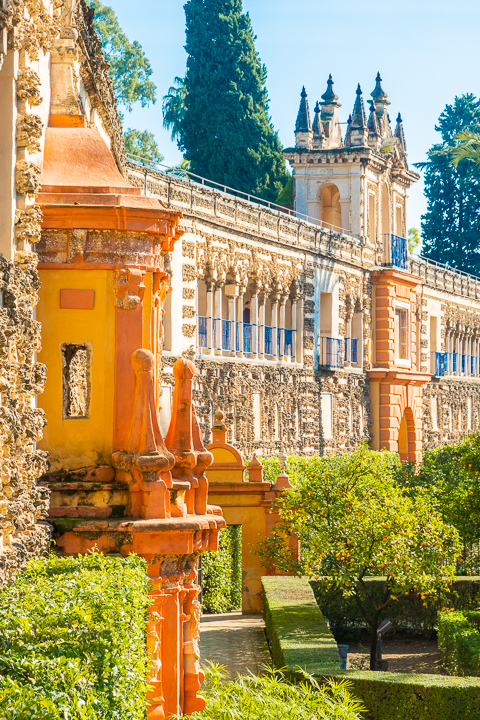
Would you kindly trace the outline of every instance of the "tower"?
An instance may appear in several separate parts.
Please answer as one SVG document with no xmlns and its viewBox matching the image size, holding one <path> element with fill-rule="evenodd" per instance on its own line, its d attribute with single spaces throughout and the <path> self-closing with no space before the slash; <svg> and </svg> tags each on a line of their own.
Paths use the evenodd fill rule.
<svg viewBox="0 0 480 720">
<path fill-rule="evenodd" d="M 384 233 L 406 237 L 406 205 L 408 188 L 419 179 L 419 175 L 408 168 L 405 139 L 402 118 L 398 115 L 395 131 L 392 132 L 388 110 L 390 102 L 382 84 L 382 77 L 377 73 L 367 115 L 360 85 L 357 86 L 355 101 L 343 139 L 339 112 L 340 104 L 331 73 L 327 81 L 327 89 L 315 106 L 315 118 L 312 127 L 306 90 L 302 89 L 301 100 L 295 131 L 295 147 L 287 148 L 284 154 L 293 167 L 295 211 L 307 216 L 327 230 L 359 236 L 374 246 L 381 246 Z"/>
</svg>

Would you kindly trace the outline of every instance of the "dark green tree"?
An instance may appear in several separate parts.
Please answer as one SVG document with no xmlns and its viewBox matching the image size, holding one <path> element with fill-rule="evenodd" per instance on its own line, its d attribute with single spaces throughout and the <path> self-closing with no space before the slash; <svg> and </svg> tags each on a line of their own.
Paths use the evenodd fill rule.
<svg viewBox="0 0 480 720">
<path fill-rule="evenodd" d="M 191 164 L 192 172 L 217 182 L 274 202 L 288 179 L 288 175 L 279 138 L 272 125 L 268 112 L 268 97 L 265 84 L 267 72 L 255 48 L 255 39 L 249 15 L 243 13 L 241 0 L 189 0 L 184 7 L 186 15 L 186 50 L 188 54 L 184 106 L 179 122 L 180 129 L 178 144 Z"/>
<path fill-rule="evenodd" d="M 453 104 L 446 106 L 435 129 L 441 134 L 441 143 L 435 144 L 428 153 L 428 161 L 416 165 L 425 171 L 425 192 L 428 203 L 427 213 L 422 216 L 422 254 L 426 257 L 464 271 L 480 275 L 480 167 L 467 158 L 456 160 L 455 149 L 459 143 L 458 135 L 467 130 L 476 133 L 480 132 L 480 101 L 472 94 L 456 97 Z"/>
<path fill-rule="evenodd" d="M 181 126 L 185 111 L 185 103 L 186 91 L 185 80 L 179 77 L 175 77 L 175 85 L 170 87 L 166 96 L 164 96 L 162 105 L 163 113 L 163 124 L 164 128 L 171 131 L 171 136 L 172 140 L 179 139 Z"/>
<path fill-rule="evenodd" d="M 123 31 L 112 8 L 103 4 L 98 0 L 87 0 L 89 6 L 95 10 L 94 26 L 101 39 L 106 58 L 110 64 L 110 75 L 113 83 L 115 95 L 127 110 L 131 110 L 132 106 L 135 102 L 140 102 L 143 107 L 156 102 L 156 87 L 150 78 L 153 72 L 149 61 L 146 57 L 140 44 L 136 41 L 131 42 Z"/>
<path fill-rule="evenodd" d="M 126 152 L 154 163 L 160 163 L 164 160 L 164 156 L 160 152 L 154 134 L 147 130 L 141 131 L 129 127 L 124 134 Z"/>
</svg>

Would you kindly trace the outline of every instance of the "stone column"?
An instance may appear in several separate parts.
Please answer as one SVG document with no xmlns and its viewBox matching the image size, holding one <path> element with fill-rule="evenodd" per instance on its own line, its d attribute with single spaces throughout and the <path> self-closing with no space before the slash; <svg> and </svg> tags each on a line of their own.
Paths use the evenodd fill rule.
<svg viewBox="0 0 480 720">
<path fill-rule="evenodd" d="M 207 354 L 213 354 L 213 327 L 214 305 L 214 287 L 211 283 L 207 285 Z"/>
<path fill-rule="evenodd" d="M 214 326 L 213 332 L 214 342 L 214 354 L 218 355 L 222 354 L 222 315 L 223 317 L 222 308 L 222 286 L 215 286 L 214 313 L 214 318 L 213 322 Z"/>
<path fill-rule="evenodd" d="M 279 327 L 280 348 L 279 357 L 287 360 L 285 352 L 285 328 L 286 306 L 286 297 L 282 296 L 280 300 Z"/>
<path fill-rule="evenodd" d="M 264 359 L 265 355 L 265 295 L 263 292 L 259 297 L 258 320 L 258 325 L 259 345 L 258 349 L 259 353 L 259 359 Z"/>
<path fill-rule="evenodd" d="M 271 295 L 271 308 L 272 340 L 272 353 L 274 357 L 278 357 L 278 324 L 278 295 Z"/>
<path fill-rule="evenodd" d="M 238 286 L 233 284 L 225 285 L 225 293 L 227 297 L 228 307 L 228 312 L 230 345 L 228 353 L 230 355 L 235 355 L 236 351 L 236 329 L 237 325 L 236 320 L 237 313 L 236 312 L 236 299 L 238 295 Z"/>
<path fill-rule="evenodd" d="M 237 300 L 237 311 L 238 339 L 238 346 L 236 350 L 237 356 L 242 357 L 244 356 L 244 343 L 243 320 L 243 303 L 244 289 L 240 287 L 239 292 L 239 296 Z"/>
<path fill-rule="evenodd" d="M 258 354 L 258 313 L 259 301 L 257 292 L 255 290 L 255 294 L 251 298 L 251 309 L 250 318 L 252 326 L 252 342 L 251 353 L 255 358 Z"/>
<path fill-rule="evenodd" d="M 295 337 L 296 347 L 296 355 L 295 359 L 297 363 L 303 363 L 303 331 L 304 309 L 304 300 L 302 297 L 298 297 L 295 304 L 296 306 L 295 319 L 296 339 Z"/>
</svg>

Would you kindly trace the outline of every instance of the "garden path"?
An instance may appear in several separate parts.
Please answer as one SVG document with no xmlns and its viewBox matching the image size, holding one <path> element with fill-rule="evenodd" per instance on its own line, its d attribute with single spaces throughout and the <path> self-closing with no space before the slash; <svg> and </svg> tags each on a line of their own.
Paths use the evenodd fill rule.
<svg viewBox="0 0 480 720">
<path fill-rule="evenodd" d="M 249 670 L 256 675 L 261 671 L 261 665 L 270 662 L 270 656 L 265 638 L 263 619 L 261 615 L 242 615 L 241 611 L 229 612 L 231 613 L 203 615 L 201 619 L 200 649 L 202 661 L 210 661 L 225 666 L 233 680 L 237 673 L 246 675 Z"/>
</svg>

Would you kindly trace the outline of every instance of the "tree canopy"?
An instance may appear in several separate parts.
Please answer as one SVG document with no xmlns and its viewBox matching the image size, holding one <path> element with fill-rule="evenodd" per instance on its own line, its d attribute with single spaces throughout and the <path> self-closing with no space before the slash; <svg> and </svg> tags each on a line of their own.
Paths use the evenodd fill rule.
<svg viewBox="0 0 480 720">
<path fill-rule="evenodd" d="M 150 161 L 154 163 L 160 163 L 165 159 L 159 150 L 154 134 L 147 130 L 143 131 L 131 128 L 128 128 L 124 134 L 125 146 L 126 151 L 131 154 Z"/>
<path fill-rule="evenodd" d="M 173 87 L 164 99 L 165 121 L 177 137 L 179 146 L 191 164 L 192 172 L 214 181 L 269 200 L 275 201 L 288 179 L 288 175 L 279 138 L 272 125 L 268 112 L 268 97 L 265 84 L 267 73 L 255 48 L 255 39 L 249 15 L 243 13 L 241 0 L 190 0 L 185 4 L 186 28 L 187 71 L 183 83 L 177 80 L 177 87 Z"/>
<path fill-rule="evenodd" d="M 153 72 L 149 61 L 145 55 L 139 42 L 135 41 L 131 42 L 123 31 L 112 8 L 103 4 L 98 0 L 87 0 L 90 6 L 95 10 L 94 25 L 101 39 L 106 58 L 110 64 L 110 74 L 117 99 L 122 103 L 127 110 L 131 110 L 134 103 L 140 102 L 143 107 L 156 102 L 156 87 L 150 78 Z"/>
<path fill-rule="evenodd" d="M 397 453 L 375 452 L 362 448 L 354 453 L 331 457 L 305 458 L 298 469 L 294 488 L 288 491 L 275 503 L 280 519 L 269 538 L 259 544 L 258 550 L 266 567 L 271 560 L 281 571 L 289 571 L 315 579 L 325 576 L 347 596 L 353 596 L 370 630 L 370 668 L 376 669 L 377 624 L 381 611 L 403 594 L 419 595 L 425 603 L 453 580 L 460 549 L 459 537 L 455 528 L 444 523 L 428 492 L 409 493 L 401 487 L 402 467 Z M 373 575 L 383 577 L 383 597 L 376 601 L 364 578 Z M 299 558 L 289 539 L 293 533 L 299 540 L 301 550 Z"/>
<path fill-rule="evenodd" d="M 441 142 L 436 144 L 429 150 L 427 162 L 416 165 L 425 171 L 425 192 L 428 203 L 427 212 L 422 217 L 422 254 L 428 258 L 467 272 L 480 274 L 480 167 L 467 156 L 456 153 L 457 146 L 462 143 L 462 134 L 466 131 L 472 133 L 480 133 L 480 102 L 472 93 L 456 98 L 453 104 L 447 106 L 440 116 L 436 130 L 441 134 Z"/>
</svg>

